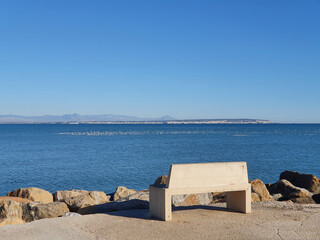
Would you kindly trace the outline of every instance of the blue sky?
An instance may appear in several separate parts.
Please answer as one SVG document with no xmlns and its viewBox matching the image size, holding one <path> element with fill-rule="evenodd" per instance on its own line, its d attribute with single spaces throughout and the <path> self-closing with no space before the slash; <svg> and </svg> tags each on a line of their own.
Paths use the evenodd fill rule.
<svg viewBox="0 0 320 240">
<path fill-rule="evenodd" d="M 247 1 L 232 0 L 220 1 L 80 1 L 45 1 L 5 1 L 0 0 L 0 114 L 36 115 L 77 113 L 82 114 L 118 114 L 145 117 L 156 117 L 167 114 L 179 119 L 190 118 L 258 118 L 281 122 L 320 122 L 320 0 L 261 1 L 257 0 Z"/>
</svg>

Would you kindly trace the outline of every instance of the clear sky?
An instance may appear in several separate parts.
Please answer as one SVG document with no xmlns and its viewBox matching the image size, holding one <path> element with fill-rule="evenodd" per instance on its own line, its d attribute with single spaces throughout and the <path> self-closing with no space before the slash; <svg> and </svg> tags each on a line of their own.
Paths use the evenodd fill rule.
<svg viewBox="0 0 320 240">
<path fill-rule="evenodd" d="M 320 122 L 320 0 L 254 0 L 250 1 L 230 0 L 158 1 L 56 0 L 52 1 L 34 0 L 0 0 L 0 115 L 6 114 L 33 115 L 78 113 L 83 114 L 118 114 L 145 117 L 156 117 L 168 114 L 178 119 L 193 118 L 258 118 L 281 122 Z"/>
</svg>

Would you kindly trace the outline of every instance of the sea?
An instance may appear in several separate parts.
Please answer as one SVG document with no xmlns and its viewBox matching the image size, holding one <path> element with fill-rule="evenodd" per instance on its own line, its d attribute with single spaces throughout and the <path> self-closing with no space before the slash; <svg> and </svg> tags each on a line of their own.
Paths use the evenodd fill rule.
<svg viewBox="0 0 320 240">
<path fill-rule="evenodd" d="M 313 174 L 320 177 L 320 124 L 184 124 L 53 124 L 1 124 L 0 129 L 0 196 L 18 188 L 33 187 L 41 188 L 53 193 L 58 190 L 65 190 L 78 189 L 103 191 L 107 193 L 113 193 L 118 185 L 139 190 L 147 189 L 149 185 L 153 183 L 158 176 L 167 174 L 171 164 L 180 163 L 220 162 L 243 161 L 247 162 L 249 178 L 252 180 L 258 178 L 267 183 L 272 183 L 278 181 L 281 172 L 287 170 L 297 171 L 304 173 Z"/>
</svg>

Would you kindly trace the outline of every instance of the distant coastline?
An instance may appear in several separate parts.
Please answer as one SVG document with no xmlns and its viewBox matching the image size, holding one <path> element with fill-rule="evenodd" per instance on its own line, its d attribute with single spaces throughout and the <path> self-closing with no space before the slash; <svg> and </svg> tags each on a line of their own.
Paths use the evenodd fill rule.
<svg viewBox="0 0 320 240">
<path fill-rule="evenodd" d="M 200 119 L 198 120 L 180 120 L 160 121 L 117 121 L 97 122 L 71 122 L 68 124 L 271 124 L 272 122 L 268 120 L 247 119 Z"/>
<path fill-rule="evenodd" d="M 201 119 L 197 120 L 181 120 L 159 121 L 85 121 L 55 122 L 0 122 L 0 124 L 71 124 L 69 125 L 76 124 L 114 124 L 112 125 L 120 124 L 118 125 L 125 124 L 177 124 L 181 124 L 179 125 L 188 124 L 272 124 L 272 122 L 268 120 L 246 119 L 218 119 L 220 120 L 212 119 L 208 119 L 204 120 Z"/>
<path fill-rule="evenodd" d="M 67 115 L 54 115 L 32 116 L 8 115 L 0 115 L 0 124 L 268 124 L 273 123 L 269 120 L 253 119 L 244 119 L 246 118 L 238 119 L 176 119 L 168 115 L 156 118 L 144 118 L 132 116 L 106 114 L 96 115 L 65 114 Z"/>
</svg>

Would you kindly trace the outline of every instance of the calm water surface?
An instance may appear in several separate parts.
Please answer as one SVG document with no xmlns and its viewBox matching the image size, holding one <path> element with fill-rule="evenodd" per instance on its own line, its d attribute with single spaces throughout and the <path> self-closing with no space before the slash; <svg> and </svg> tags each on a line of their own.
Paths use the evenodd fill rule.
<svg viewBox="0 0 320 240">
<path fill-rule="evenodd" d="M 4 195 L 8 192 L 21 187 L 38 187 L 53 192 L 60 190 L 76 189 L 99 190 L 108 193 L 113 192 L 118 185 L 122 185 L 139 190 L 145 189 L 154 181 L 157 176 L 167 174 L 170 164 L 176 163 L 246 161 L 250 179 L 260 178 L 265 182 L 274 182 L 278 180 L 280 173 L 286 169 L 314 174 L 320 177 L 320 124 L 273 124 L 271 125 L 0 125 L 0 160 L 1 166 L 0 195 Z"/>
</svg>

